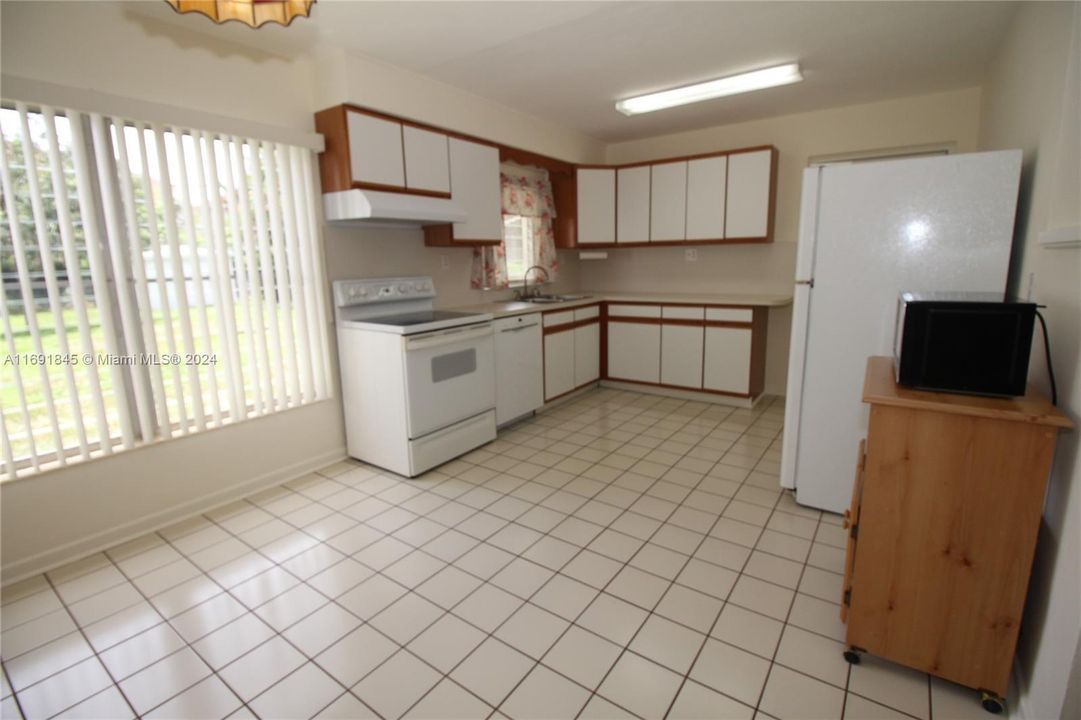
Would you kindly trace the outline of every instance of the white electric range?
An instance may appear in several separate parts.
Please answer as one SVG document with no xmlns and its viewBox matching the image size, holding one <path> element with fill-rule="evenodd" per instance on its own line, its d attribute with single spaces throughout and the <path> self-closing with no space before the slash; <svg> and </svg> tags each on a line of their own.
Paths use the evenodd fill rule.
<svg viewBox="0 0 1081 720">
<path fill-rule="evenodd" d="M 430 277 L 400 277 L 336 281 L 333 286 L 348 453 L 353 457 L 411 478 L 496 438 L 495 409 L 494 345 L 491 315 L 434 310 L 434 285 Z"/>
</svg>

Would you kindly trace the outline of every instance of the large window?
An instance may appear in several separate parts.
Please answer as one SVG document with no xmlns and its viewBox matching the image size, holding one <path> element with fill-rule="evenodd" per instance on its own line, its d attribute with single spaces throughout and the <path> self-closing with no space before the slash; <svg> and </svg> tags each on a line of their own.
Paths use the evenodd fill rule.
<svg viewBox="0 0 1081 720">
<path fill-rule="evenodd" d="M 45 468 L 296 406 L 327 397 L 330 392 L 321 260 L 318 250 L 311 154 L 304 148 L 177 127 L 149 126 L 123 119 L 19 105 L 0 109 L 2 203 L 0 250 L 3 296 L 0 306 L 0 438 L 3 452 L 1 477 L 9 478 Z"/>
<path fill-rule="evenodd" d="M 504 226 L 503 237 L 505 249 L 508 281 L 511 286 L 523 285 L 524 272 L 535 263 L 536 252 L 534 247 L 533 226 L 533 218 L 519 215 L 503 215 Z"/>
</svg>

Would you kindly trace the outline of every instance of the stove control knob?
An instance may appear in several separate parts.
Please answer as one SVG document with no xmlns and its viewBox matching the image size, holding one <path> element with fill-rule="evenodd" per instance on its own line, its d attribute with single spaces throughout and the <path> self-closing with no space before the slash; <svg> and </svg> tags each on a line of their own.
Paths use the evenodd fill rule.
<svg viewBox="0 0 1081 720">
<path fill-rule="evenodd" d="M 398 286 L 398 291 L 403 294 L 409 291 L 409 285 L 403 283 Z"/>
<path fill-rule="evenodd" d="M 357 289 L 355 287 L 353 288 L 349 288 L 348 293 L 349 297 L 356 297 L 358 293 Z"/>
<path fill-rule="evenodd" d="M 423 285 L 419 288 L 425 291 L 430 291 L 431 289 L 431 284 L 426 282 L 427 283 L 423 283 Z"/>
<path fill-rule="evenodd" d="M 366 297 L 368 293 L 367 289 L 365 288 L 360 288 L 357 294 L 361 297 Z"/>
</svg>

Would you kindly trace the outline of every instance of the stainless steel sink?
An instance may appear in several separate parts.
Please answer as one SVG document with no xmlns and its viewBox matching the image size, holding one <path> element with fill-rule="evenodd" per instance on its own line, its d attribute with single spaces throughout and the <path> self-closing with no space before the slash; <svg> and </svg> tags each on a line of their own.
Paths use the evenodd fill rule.
<svg viewBox="0 0 1081 720">
<path fill-rule="evenodd" d="M 549 304 L 572 301 L 586 299 L 590 295 L 540 295 L 536 296 L 532 296 L 528 298 L 524 298 L 524 301 L 537 304 Z"/>
</svg>

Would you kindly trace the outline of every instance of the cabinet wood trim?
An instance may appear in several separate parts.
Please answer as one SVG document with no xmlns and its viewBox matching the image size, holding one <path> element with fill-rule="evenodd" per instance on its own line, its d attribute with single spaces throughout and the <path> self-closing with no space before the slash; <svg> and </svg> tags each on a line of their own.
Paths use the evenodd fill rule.
<svg viewBox="0 0 1081 720">
<path fill-rule="evenodd" d="M 754 326 L 753 322 L 723 321 L 707 320 L 703 322 L 705 327 L 728 328 L 741 328 L 754 330 Z"/>
<path fill-rule="evenodd" d="M 571 331 L 578 328 L 586 326 L 600 323 L 600 317 L 594 317 L 586 319 L 552 326 L 543 327 L 543 335 L 548 335 Z"/>
<path fill-rule="evenodd" d="M 452 224 L 427 225 L 423 227 L 425 246 L 434 247 L 462 247 L 497 246 L 501 244 L 502 240 L 491 240 L 461 239 L 454 236 Z"/>
<path fill-rule="evenodd" d="M 347 190 L 351 188 L 350 150 L 348 138 L 345 105 L 341 105 L 315 113 L 315 129 L 324 136 L 325 147 L 323 152 L 319 154 L 319 170 L 322 193 Z"/>
<path fill-rule="evenodd" d="M 756 306 L 753 310 L 753 317 L 751 325 L 751 347 L 749 393 L 755 397 L 764 391 L 766 364 L 766 351 L 768 331 L 768 308 Z"/>
<path fill-rule="evenodd" d="M 654 325 L 658 325 L 662 324 L 662 319 L 658 317 L 656 318 L 632 316 L 619 316 L 607 315 L 607 322 L 612 323 L 645 324 Z"/>
<path fill-rule="evenodd" d="M 451 192 L 436 191 L 364 181 L 351 182 L 351 189 L 363 189 L 400 194 L 433 197 L 451 199 Z"/>
</svg>

